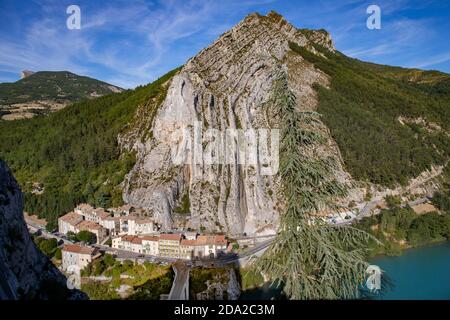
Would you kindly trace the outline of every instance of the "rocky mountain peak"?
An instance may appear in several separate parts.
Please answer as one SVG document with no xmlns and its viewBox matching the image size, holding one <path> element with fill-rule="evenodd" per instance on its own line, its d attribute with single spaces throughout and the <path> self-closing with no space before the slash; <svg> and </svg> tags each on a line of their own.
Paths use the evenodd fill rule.
<svg viewBox="0 0 450 320">
<path fill-rule="evenodd" d="M 203 132 L 212 129 L 223 132 L 229 129 L 270 129 L 272 115 L 266 112 L 264 106 L 270 99 L 276 74 L 282 69 L 288 74 L 291 90 L 296 94 L 300 109 L 314 110 L 317 102 L 315 92 L 312 87 L 314 83 L 327 84 L 327 76 L 297 55 L 291 54 L 290 41 L 304 47 L 316 43 L 334 51 L 331 39 L 326 31 L 298 30 L 275 11 L 265 16 L 255 13 L 249 15 L 190 60 L 170 82 L 165 100 L 157 109 L 155 117 L 151 119 L 151 134 L 135 140 L 134 144 L 126 139 L 120 140 L 137 152 L 136 165 L 126 177 L 124 185 L 124 201 L 145 208 L 167 229 L 181 227 L 213 232 L 222 232 L 233 235 L 250 234 L 264 234 L 276 232 L 279 214 L 282 210 L 283 200 L 279 191 L 280 181 L 278 175 L 261 175 L 264 165 L 259 158 L 257 165 L 243 166 L 237 160 L 244 156 L 237 150 L 234 163 L 223 165 L 210 165 L 189 162 L 182 165 L 174 165 L 174 153 L 182 153 L 185 159 L 193 159 L 196 151 L 187 147 L 185 139 L 177 133 L 192 129 L 196 123 L 201 122 Z M 184 215 L 178 214 L 180 206 L 186 211 Z"/>
</svg>

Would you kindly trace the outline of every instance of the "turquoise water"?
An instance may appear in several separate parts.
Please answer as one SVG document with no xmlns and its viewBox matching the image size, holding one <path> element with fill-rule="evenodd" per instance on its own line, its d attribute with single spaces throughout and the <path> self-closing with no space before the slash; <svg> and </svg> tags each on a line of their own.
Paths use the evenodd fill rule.
<svg viewBox="0 0 450 320">
<path fill-rule="evenodd" d="M 402 300 L 417 299 L 429 300 L 432 299 L 450 299 L 450 242 L 446 242 L 441 244 L 425 247 L 405 250 L 400 257 L 381 257 L 374 259 L 371 263 L 377 265 L 387 273 L 389 277 L 393 282 L 394 288 L 387 292 L 382 298 L 386 300 L 398 299 Z"/>
<path fill-rule="evenodd" d="M 391 300 L 395 299 L 402 300 L 417 299 L 424 300 L 443 299 L 450 300 L 450 241 L 441 244 L 425 247 L 405 250 L 400 257 L 389 257 L 385 256 L 374 259 L 371 263 L 377 265 L 386 272 L 393 283 L 394 287 L 383 295 L 380 299 Z M 262 287 L 244 292 L 240 295 L 242 300 L 267 299 L 282 299 L 281 289 L 267 284 Z"/>
</svg>

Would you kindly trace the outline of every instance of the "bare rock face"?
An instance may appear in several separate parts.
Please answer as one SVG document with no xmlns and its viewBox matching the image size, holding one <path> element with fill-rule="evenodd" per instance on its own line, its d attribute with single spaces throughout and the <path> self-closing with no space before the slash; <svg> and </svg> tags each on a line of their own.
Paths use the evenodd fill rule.
<svg viewBox="0 0 450 320">
<path fill-rule="evenodd" d="M 23 79 L 33 74 L 34 74 L 34 72 L 29 70 L 23 70 L 21 73 L 21 79 Z"/>
<path fill-rule="evenodd" d="M 207 280 L 205 284 L 207 288 L 204 291 L 196 293 L 196 300 L 238 300 L 241 294 L 241 288 L 236 276 L 236 272 L 232 267 L 223 274 L 217 273 L 212 280 Z"/>
<path fill-rule="evenodd" d="M 177 221 L 174 209 L 186 203 L 187 196 L 190 212 L 189 227 L 202 231 L 224 232 L 230 235 L 251 235 L 275 233 L 284 202 L 280 190 L 280 177 L 275 174 L 260 174 L 268 164 L 259 158 L 251 166 L 240 161 L 245 155 L 238 149 L 230 152 L 234 160 L 226 164 L 207 164 L 205 158 L 195 161 L 197 149 L 179 132 L 199 132 L 203 134 L 211 128 L 224 132 L 228 129 L 274 129 L 270 119 L 275 115 L 268 114 L 264 105 L 269 101 L 276 71 L 281 68 L 288 73 L 291 88 L 297 97 L 299 108 L 306 110 L 315 110 L 317 101 L 312 85 L 317 82 L 327 85 L 327 76 L 289 50 L 289 41 L 304 46 L 314 42 L 334 51 L 330 35 L 324 31 L 298 30 L 276 13 L 272 12 L 265 16 L 251 14 L 188 62 L 171 81 L 165 100 L 159 108 L 152 124 L 152 136 L 147 139 L 137 139 L 132 147 L 137 153 L 136 165 L 126 177 L 124 185 L 124 199 L 127 203 L 149 209 L 165 229 L 176 227 Z M 329 146 L 324 146 L 326 152 L 339 153 L 330 136 Z M 202 143 L 214 141 L 210 136 L 203 136 Z M 179 163 L 177 157 L 181 154 L 185 161 Z M 341 179 L 349 178 L 342 169 Z M 201 129 L 197 128 L 197 122 L 201 122 Z M 321 128 L 327 133 L 327 127 Z"/>
<path fill-rule="evenodd" d="M 11 299 L 24 299 L 39 298 L 43 299 L 54 298 L 64 299 L 65 298 L 71 298 L 72 294 L 66 288 L 66 279 L 63 274 L 58 271 L 44 254 L 39 251 L 34 244 L 28 232 L 23 216 L 23 202 L 21 190 L 6 164 L 0 160 L 0 300 Z"/>
</svg>

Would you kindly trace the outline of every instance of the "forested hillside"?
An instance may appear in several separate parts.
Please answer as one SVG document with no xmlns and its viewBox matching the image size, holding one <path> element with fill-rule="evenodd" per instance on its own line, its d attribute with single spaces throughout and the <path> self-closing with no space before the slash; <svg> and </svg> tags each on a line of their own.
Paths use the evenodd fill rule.
<svg viewBox="0 0 450 320">
<path fill-rule="evenodd" d="M 435 193 L 431 201 L 437 211 L 426 214 L 416 214 L 413 209 L 408 206 L 403 208 L 399 207 L 400 199 L 395 203 L 390 204 L 387 209 L 381 210 L 380 214 L 363 219 L 355 226 L 373 235 L 383 243 L 379 244 L 371 242 L 371 255 L 385 254 L 392 255 L 400 255 L 403 248 L 408 247 L 416 247 L 450 239 L 450 184 L 445 184 L 442 191 Z M 447 179 L 450 172 L 446 172 Z"/>
<path fill-rule="evenodd" d="M 445 164 L 450 155 L 450 75 L 432 71 L 427 72 L 416 70 L 384 66 L 363 62 L 349 58 L 340 53 L 333 53 L 314 46 L 321 54 L 317 55 L 291 42 L 291 49 L 299 54 L 331 77 L 331 88 L 316 86 L 319 96 L 318 112 L 322 114 L 325 122 L 339 146 L 347 169 L 355 179 L 364 180 L 391 187 L 397 184 L 405 184 L 408 180 L 434 164 Z"/>
<path fill-rule="evenodd" d="M 101 81 L 89 77 L 77 75 L 67 71 L 51 72 L 53 71 L 39 71 L 25 78 L 13 83 L 0 83 L 0 105 L 4 105 L 17 103 L 21 103 L 33 100 L 41 100 L 45 99 L 58 100 L 68 100 L 74 102 L 87 98 L 94 92 L 98 95 L 103 95 L 122 90 L 122 89 Z"/>
<path fill-rule="evenodd" d="M 95 79 L 78 75 L 65 71 L 51 72 L 53 71 L 40 71 L 13 83 L 0 83 L 0 119 L 7 120 L 13 120 L 32 117 L 36 115 L 45 115 L 51 112 L 56 111 L 72 103 L 88 99 L 99 97 L 110 93 L 123 91 L 123 89 Z"/>
<path fill-rule="evenodd" d="M 44 117 L 0 123 L 0 156 L 12 169 L 25 193 L 25 210 L 37 214 L 47 220 L 50 228 L 56 226 L 57 217 L 71 210 L 79 203 L 86 202 L 96 206 L 106 207 L 120 205 L 122 201 L 120 185 L 124 176 L 135 162 L 133 154 L 119 154 L 117 135 L 123 130 L 133 117 L 137 106 L 160 94 L 164 94 L 165 88 L 162 84 L 172 77 L 175 71 L 172 71 L 151 84 L 126 91 L 74 104 L 70 107 Z"/>
</svg>

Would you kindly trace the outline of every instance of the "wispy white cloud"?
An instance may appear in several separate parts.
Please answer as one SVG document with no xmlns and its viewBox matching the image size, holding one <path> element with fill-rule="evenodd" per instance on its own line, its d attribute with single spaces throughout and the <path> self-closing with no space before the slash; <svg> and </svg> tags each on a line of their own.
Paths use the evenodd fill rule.
<svg viewBox="0 0 450 320">
<path fill-rule="evenodd" d="M 398 14 L 412 6 L 411 0 L 388 1 L 380 0 L 383 12 L 382 31 L 369 33 L 365 26 L 365 9 L 370 2 L 364 0 L 322 1 L 228 0 L 224 1 L 210 0 L 197 1 L 193 0 L 139 0 L 131 2 L 120 0 L 112 0 L 102 4 L 96 1 L 77 0 L 82 10 L 82 29 L 70 31 L 65 28 L 65 8 L 70 2 L 33 0 L 36 13 L 25 17 L 23 11 L 9 12 L 7 17 L 0 10 L 0 82 L 2 73 L 18 73 L 23 69 L 44 70 L 67 70 L 91 76 L 125 87 L 131 87 L 149 82 L 170 69 L 181 64 L 249 13 L 255 11 L 265 12 L 271 9 L 275 9 L 286 15 L 288 19 L 300 27 L 312 27 L 329 29 L 339 50 L 351 56 L 363 59 L 390 59 L 394 61 L 400 55 L 411 57 L 403 63 L 425 67 L 447 56 L 438 52 L 421 62 L 414 53 L 433 39 L 435 21 L 422 17 L 414 19 Z M 2 21 L 10 21 L 10 25 L 1 25 Z M 15 4 L 15 0 L 4 0 Z"/>
<path fill-rule="evenodd" d="M 378 56 L 385 56 L 404 51 L 424 41 L 428 38 L 432 36 L 432 30 L 430 29 L 428 19 L 417 20 L 407 19 L 403 18 L 383 23 L 380 31 L 369 31 L 361 32 L 360 38 L 364 38 L 360 45 L 355 47 L 343 48 L 342 51 L 348 55 L 357 58 L 364 58 L 368 59 Z M 354 40 L 358 39 L 353 34 Z M 357 42 L 359 41 L 351 41 L 350 43 Z M 381 32 L 378 36 L 376 32 Z M 373 37 L 371 37 L 371 32 L 372 32 Z"/>
<path fill-rule="evenodd" d="M 81 30 L 68 31 L 65 27 L 65 7 L 56 2 L 42 2 L 35 0 L 46 18 L 38 19 L 29 25 L 21 39 L 1 38 L 2 48 L 0 55 L 0 71 L 9 71 L 14 70 L 18 72 L 22 69 L 47 70 L 67 69 L 86 74 L 91 67 L 104 69 L 106 76 L 103 80 L 130 87 L 149 82 L 164 71 L 162 65 L 167 63 L 166 59 L 171 58 L 178 61 L 174 66 L 189 58 L 186 52 L 175 52 L 178 42 L 187 38 L 194 42 L 193 38 L 205 35 L 209 38 L 217 36 L 232 24 L 217 18 L 226 13 L 231 13 L 238 4 L 241 8 L 270 3 L 274 0 L 237 1 L 233 0 L 220 3 L 212 0 L 198 1 L 193 0 L 183 1 L 168 0 L 157 3 L 142 1 L 132 2 L 125 5 L 123 1 L 112 1 L 106 6 L 94 7 L 90 5 L 81 6 Z"/>
<path fill-rule="evenodd" d="M 446 62 L 450 61 L 450 51 L 446 53 L 437 55 L 429 57 L 429 58 L 420 62 L 416 64 L 412 63 L 411 67 L 416 68 L 425 68 L 438 65 Z"/>
</svg>

